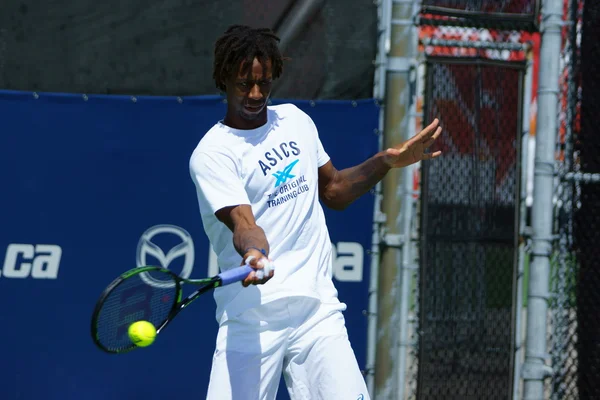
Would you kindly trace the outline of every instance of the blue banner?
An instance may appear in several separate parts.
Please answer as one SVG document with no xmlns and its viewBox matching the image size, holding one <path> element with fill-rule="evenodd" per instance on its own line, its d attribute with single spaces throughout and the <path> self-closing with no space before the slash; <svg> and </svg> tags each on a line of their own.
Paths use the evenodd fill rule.
<svg viewBox="0 0 600 400">
<path fill-rule="evenodd" d="M 0 301 L 0 339 L 3 344 L 0 395 L 1 399 L 91 400 L 205 398 L 217 329 L 214 299 L 208 294 L 180 314 L 151 347 L 118 356 L 105 354 L 93 345 L 90 335 L 90 317 L 101 291 L 122 272 L 144 263 L 164 265 L 185 277 L 204 278 L 216 268 L 201 223 L 194 186 L 188 171 L 189 156 L 205 132 L 226 113 L 222 97 L 165 97 L 95 96 L 0 92 Z M 367 309 L 373 205 L 373 195 L 367 194 L 341 213 L 325 209 L 335 253 L 334 273 L 340 299 L 348 305 L 345 316 L 351 341 L 362 369 L 366 360 Z M 353 102 L 337 101 L 293 102 L 315 120 L 324 146 L 338 170 L 356 165 L 377 152 L 378 107 L 372 99 Z M 176 257 L 168 251 L 181 242 L 189 243 Z M 158 245 L 162 252 L 149 251 L 148 241 Z M 285 388 L 281 386 L 278 398 L 288 398 Z"/>
</svg>

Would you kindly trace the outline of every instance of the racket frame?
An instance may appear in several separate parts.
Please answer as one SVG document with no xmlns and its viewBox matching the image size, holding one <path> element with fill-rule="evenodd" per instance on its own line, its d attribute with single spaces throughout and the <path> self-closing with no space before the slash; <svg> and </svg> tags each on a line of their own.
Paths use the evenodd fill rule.
<svg viewBox="0 0 600 400">
<path fill-rule="evenodd" d="M 105 352 L 112 354 L 120 354 L 129 352 L 137 348 L 134 344 L 124 349 L 116 350 L 105 347 L 100 341 L 98 337 L 98 318 L 105 302 L 112 292 L 121 284 L 131 277 L 142 273 L 154 271 L 168 274 L 173 280 L 175 287 L 176 298 L 165 320 L 160 323 L 156 328 L 157 335 L 174 319 L 176 315 L 195 300 L 201 295 L 206 292 L 222 285 L 221 277 L 217 275 L 211 278 L 192 280 L 181 278 L 168 269 L 157 266 L 143 266 L 126 271 L 114 280 L 104 290 L 96 303 L 92 316 L 91 331 L 91 335 L 94 342 L 99 348 Z M 204 285 L 192 293 L 182 300 L 182 283 L 197 285 Z"/>
</svg>

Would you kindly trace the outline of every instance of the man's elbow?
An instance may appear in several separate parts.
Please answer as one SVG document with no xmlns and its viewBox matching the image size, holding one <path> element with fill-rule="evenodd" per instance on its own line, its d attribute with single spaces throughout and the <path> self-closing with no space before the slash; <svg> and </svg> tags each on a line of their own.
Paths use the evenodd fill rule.
<svg viewBox="0 0 600 400">
<path fill-rule="evenodd" d="M 339 196 L 334 193 L 328 192 L 322 194 L 321 199 L 322 203 L 328 208 L 337 211 L 341 211 L 345 209 L 349 206 L 351 202 L 345 200 Z"/>
</svg>

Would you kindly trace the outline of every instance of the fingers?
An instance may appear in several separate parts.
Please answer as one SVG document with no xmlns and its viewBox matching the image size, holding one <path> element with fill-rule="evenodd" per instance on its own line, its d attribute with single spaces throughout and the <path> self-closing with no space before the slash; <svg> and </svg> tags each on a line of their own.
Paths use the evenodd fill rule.
<svg viewBox="0 0 600 400">
<path fill-rule="evenodd" d="M 431 146 L 437 138 L 441 135 L 442 129 L 441 127 L 438 127 L 433 133 L 429 132 L 423 139 L 422 137 L 423 142 L 422 142 L 425 147 L 427 147 Z"/>
<path fill-rule="evenodd" d="M 274 275 L 274 271 L 272 269 L 269 274 L 263 278 L 261 279 L 256 278 L 256 281 L 251 284 L 257 285 L 262 284 L 263 284 L 270 280 Z"/>
<path fill-rule="evenodd" d="M 438 128 L 439 122 L 438 118 L 435 118 L 432 122 L 432 123 L 428 125 L 424 130 L 423 128 L 423 132 L 429 133 L 434 131 L 437 126 Z"/>
<path fill-rule="evenodd" d="M 425 153 L 423 156 L 423 160 L 428 160 L 436 158 L 440 156 L 441 156 L 442 152 L 441 151 L 437 151 L 433 153 Z"/>
<path fill-rule="evenodd" d="M 253 270 L 242 282 L 242 286 L 246 287 L 258 280 L 257 275 L 256 277 L 256 272 Z M 257 258 L 251 255 L 245 258 L 245 260 L 242 260 L 242 265 L 246 264 L 251 266 L 255 269 L 257 269 Z"/>
<path fill-rule="evenodd" d="M 432 133 L 437 132 L 435 128 L 441 129 L 439 126 L 439 119 L 435 118 L 432 123 L 422 130 L 420 134 L 421 138 L 427 138 L 431 137 Z"/>
<path fill-rule="evenodd" d="M 248 287 L 249 285 L 254 283 L 257 279 L 256 275 L 254 271 L 253 271 L 242 281 L 242 285 L 245 287 Z"/>
<path fill-rule="evenodd" d="M 426 148 L 430 147 L 434 142 L 435 140 L 436 139 L 432 138 L 428 140 L 423 142 L 423 147 Z"/>
<path fill-rule="evenodd" d="M 256 285 L 263 284 L 270 280 L 274 275 L 274 270 L 270 270 L 272 271 L 266 276 L 261 279 L 258 278 L 255 271 L 251 272 L 242 282 L 243 287 L 247 287 L 251 285 Z"/>
<path fill-rule="evenodd" d="M 242 281 L 242 285 L 245 287 L 252 285 L 264 284 L 274 276 L 274 270 L 271 264 L 268 269 L 269 271 L 268 275 L 262 276 L 263 275 L 257 272 L 265 269 L 265 263 L 271 263 L 271 260 L 268 260 L 265 258 L 258 259 L 253 256 L 246 257 L 246 263 L 254 268 L 257 271 L 253 271 Z"/>
<path fill-rule="evenodd" d="M 439 127 L 438 128 L 432 136 L 432 137 L 427 140 L 423 142 L 423 146 L 426 148 L 430 147 L 440 135 L 442 131 L 442 129 L 443 128 Z"/>
<path fill-rule="evenodd" d="M 405 144 L 409 146 L 413 145 L 417 142 L 422 143 L 424 147 L 428 147 L 438 138 L 442 131 L 442 129 L 439 125 L 439 121 L 436 117 L 433 122 L 421 131 L 416 135 L 409 139 Z"/>
</svg>

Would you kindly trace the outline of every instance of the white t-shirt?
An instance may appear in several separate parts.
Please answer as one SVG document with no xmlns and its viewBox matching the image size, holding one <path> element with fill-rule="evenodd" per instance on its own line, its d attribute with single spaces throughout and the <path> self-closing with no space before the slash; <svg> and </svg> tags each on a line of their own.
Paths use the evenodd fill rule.
<svg viewBox="0 0 600 400">
<path fill-rule="evenodd" d="M 264 231 L 270 246 L 269 257 L 274 260 L 275 276 L 264 285 L 252 285 L 246 288 L 237 283 L 216 289 L 214 295 L 217 306 L 217 321 L 221 323 L 245 310 L 280 298 L 298 295 L 317 298 L 326 303 L 339 303 L 332 279 L 332 248 L 323 210 L 319 201 L 318 184 L 318 169 L 330 160 L 323 148 L 315 124 L 308 115 L 292 104 L 268 107 L 268 123 L 254 130 L 236 130 L 220 122 L 214 125 L 201 140 L 190 158 L 190 172 L 197 189 L 197 196 L 204 229 L 218 258 L 219 268 L 223 271 L 239 266 L 242 259 L 233 246 L 233 233 L 214 216 L 216 211 L 225 207 L 243 204 L 250 204 L 257 223 Z"/>
</svg>

